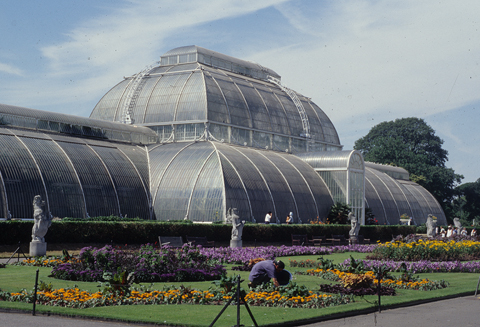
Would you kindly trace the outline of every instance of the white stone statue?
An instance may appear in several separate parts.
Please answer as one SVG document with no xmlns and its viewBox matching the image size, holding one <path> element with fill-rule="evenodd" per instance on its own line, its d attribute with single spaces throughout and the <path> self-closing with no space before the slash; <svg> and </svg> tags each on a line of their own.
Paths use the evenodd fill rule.
<svg viewBox="0 0 480 327">
<path fill-rule="evenodd" d="M 45 236 L 48 230 L 52 223 L 52 221 L 44 212 L 43 208 L 46 203 L 42 200 L 40 195 L 36 195 L 34 198 L 33 203 L 34 215 L 33 213 L 34 221 L 34 225 L 32 229 L 32 241 L 45 242 L 44 236 Z"/>
<path fill-rule="evenodd" d="M 48 230 L 52 223 L 51 215 L 45 215 L 43 208 L 42 207 L 46 204 L 42 200 L 40 195 L 36 195 L 33 200 L 34 218 L 34 225 L 32 229 L 32 240 L 30 243 L 30 256 L 45 256 L 46 254 L 47 244 L 44 238 Z"/>
<path fill-rule="evenodd" d="M 358 243 L 358 237 L 360 229 L 360 225 L 356 217 L 353 213 L 354 212 L 350 212 L 348 215 L 348 219 L 351 223 L 351 230 L 349 231 L 350 241 L 351 244 L 355 244 Z"/>
<path fill-rule="evenodd" d="M 435 237 L 436 233 L 436 222 L 433 218 L 433 214 L 429 214 L 426 221 L 427 232 L 427 236 L 430 237 Z"/>
<path fill-rule="evenodd" d="M 240 221 L 240 218 L 237 213 L 238 213 L 237 208 L 229 208 L 227 212 L 227 216 L 226 219 L 227 221 L 232 223 L 232 229 L 230 246 L 233 247 L 242 247 L 242 237 L 243 229 L 245 222 L 246 221 Z"/>
<path fill-rule="evenodd" d="M 453 220 L 454 224 L 454 226 L 458 228 L 458 229 L 462 228 L 462 225 L 459 218 L 457 217 L 456 216 Z"/>
</svg>

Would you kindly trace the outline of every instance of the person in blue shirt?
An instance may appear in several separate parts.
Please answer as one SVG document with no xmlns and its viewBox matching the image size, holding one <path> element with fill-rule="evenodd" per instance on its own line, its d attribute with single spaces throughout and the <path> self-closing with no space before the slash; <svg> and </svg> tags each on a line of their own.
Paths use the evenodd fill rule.
<svg viewBox="0 0 480 327">
<path fill-rule="evenodd" d="M 283 262 L 279 260 L 265 260 L 259 262 L 254 265 L 250 273 L 249 278 L 250 284 L 249 282 L 249 287 L 255 287 L 261 284 L 267 283 L 271 280 L 276 287 L 280 286 L 278 279 L 278 275 L 283 271 L 285 266 Z"/>
</svg>

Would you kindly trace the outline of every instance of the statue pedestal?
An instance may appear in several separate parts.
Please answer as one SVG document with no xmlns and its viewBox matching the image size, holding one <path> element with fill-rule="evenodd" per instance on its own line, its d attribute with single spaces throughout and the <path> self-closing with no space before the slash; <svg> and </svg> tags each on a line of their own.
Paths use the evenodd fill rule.
<svg viewBox="0 0 480 327">
<path fill-rule="evenodd" d="M 241 248 L 243 247 L 242 242 L 242 240 L 231 240 L 230 243 L 230 247 L 233 248 Z"/>
<path fill-rule="evenodd" d="M 351 245 L 358 244 L 358 238 L 355 236 L 350 236 L 349 240 L 349 244 Z"/>
<path fill-rule="evenodd" d="M 45 256 L 46 254 L 47 246 L 47 242 L 33 241 L 31 242 L 30 243 L 30 250 L 29 252 L 30 256 L 34 257 L 35 256 Z"/>
</svg>

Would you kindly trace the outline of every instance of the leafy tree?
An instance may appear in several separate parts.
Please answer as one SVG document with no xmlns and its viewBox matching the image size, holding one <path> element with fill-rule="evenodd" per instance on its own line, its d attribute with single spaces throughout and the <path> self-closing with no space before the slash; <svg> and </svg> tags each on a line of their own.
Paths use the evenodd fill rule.
<svg viewBox="0 0 480 327">
<path fill-rule="evenodd" d="M 435 131 L 422 119 L 416 118 L 403 118 L 387 122 L 383 122 L 373 127 L 368 134 L 355 142 L 354 149 L 361 151 L 366 161 L 392 165 L 402 167 L 410 173 L 410 179 L 426 188 L 437 200 L 442 206 L 447 216 L 452 214 L 451 202 L 456 194 L 455 187 L 460 183 L 464 176 L 455 174 L 454 170 L 445 166 L 448 156 L 448 152 L 442 148 L 443 140 L 435 135 Z"/>
<path fill-rule="evenodd" d="M 327 216 L 327 223 L 336 224 L 346 224 L 348 219 L 348 214 L 349 214 L 351 210 L 350 206 L 344 203 L 337 202 L 331 207 L 329 212 Z"/>
<path fill-rule="evenodd" d="M 463 224 L 468 221 L 470 226 L 471 220 L 475 219 L 476 221 L 480 221 L 480 177 L 476 182 L 463 184 L 457 187 L 456 190 L 459 196 L 453 201 L 453 205 L 456 210 L 455 215 L 460 218 Z"/>
</svg>

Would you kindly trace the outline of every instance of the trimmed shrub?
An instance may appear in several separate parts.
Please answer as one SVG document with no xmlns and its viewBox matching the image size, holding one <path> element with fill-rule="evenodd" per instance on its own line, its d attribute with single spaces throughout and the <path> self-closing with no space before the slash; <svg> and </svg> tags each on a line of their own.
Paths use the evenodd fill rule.
<svg viewBox="0 0 480 327">
<path fill-rule="evenodd" d="M 93 243 L 116 244 L 139 244 L 154 243 L 158 241 L 158 236 L 204 236 L 211 240 L 227 243 L 230 241 L 232 228 L 230 224 L 196 224 L 188 222 L 142 221 L 67 221 L 54 221 L 48 231 L 45 238 L 48 243 Z M 327 236 L 334 235 L 345 235 L 348 239 L 348 233 L 351 225 L 337 225 L 297 224 L 289 225 L 283 224 L 279 225 L 273 224 L 268 225 L 262 224 L 245 224 L 243 231 L 243 240 L 249 242 L 264 242 L 290 244 L 292 234 L 323 235 Z M 6 244 L 27 243 L 31 241 L 31 232 L 33 225 L 33 221 L 0 221 L 0 244 Z M 374 242 L 378 240 L 383 242 L 392 240 L 392 236 L 404 235 L 415 233 L 415 226 L 383 225 L 372 226 L 361 226 L 360 234 Z"/>
</svg>

